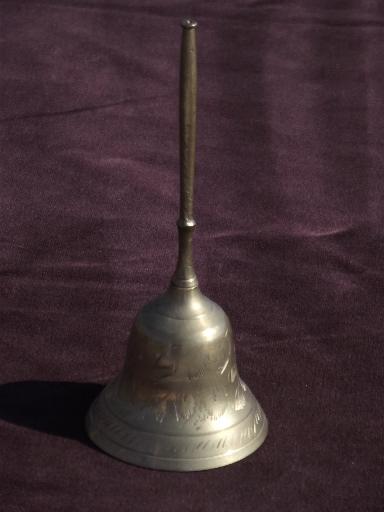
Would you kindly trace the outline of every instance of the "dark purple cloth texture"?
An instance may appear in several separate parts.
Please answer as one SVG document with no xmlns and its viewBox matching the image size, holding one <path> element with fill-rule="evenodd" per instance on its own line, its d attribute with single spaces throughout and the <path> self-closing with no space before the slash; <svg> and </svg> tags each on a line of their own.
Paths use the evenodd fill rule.
<svg viewBox="0 0 384 512">
<path fill-rule="evenodd" d="M 384 236 L 384 3 L 378 0 L 204 1 L 1 0 L 0 5 L 0 136 L 0 510 L 6 512 L 171 511 L 212 512 L 378 512 L 384 510 L 383 376 Z M 221 469 L 197 473 L 158 472 L 124 464 L 97 450 L 84 436 L 83 417 L 91 401 L 122 366 L 131 324 L 141 306 L 166 289 L 176 261 L 179 169 L 178 144 L 178 86 L 181 19 L 188 14 L 198 19 L 198 121 L 195 214 L 198 226 L 194 239 L 195 264 L 202 292 L 222 306 L 233 324 L 240 375 L 261 402 L 271 424 L 266 444 L 245 460 Z"/>
</svg>

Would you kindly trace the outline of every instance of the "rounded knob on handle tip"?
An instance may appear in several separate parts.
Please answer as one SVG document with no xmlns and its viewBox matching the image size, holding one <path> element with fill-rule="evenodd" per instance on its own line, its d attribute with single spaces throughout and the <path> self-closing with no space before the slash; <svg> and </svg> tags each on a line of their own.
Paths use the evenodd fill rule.
<svg viewBox="0 0 384 512">
<path fill-rule="evenodd" d="M 197 28 L 198 24 L 196 21 L 190 18 L 186 18 L 182 20 L 181 24 L 182 28 L 187 29 L 192 29 Z"/>
</svg>

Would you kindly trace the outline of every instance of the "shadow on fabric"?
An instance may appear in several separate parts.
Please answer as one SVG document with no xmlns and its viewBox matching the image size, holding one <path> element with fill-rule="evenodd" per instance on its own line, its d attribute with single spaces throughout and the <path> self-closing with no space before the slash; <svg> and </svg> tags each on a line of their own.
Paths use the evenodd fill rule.
<svg viewBox="0 0 384 512">
<path fill-rule="evenodd" d="M 100 384 L 88 383 L 42 381 L 22 381 L 4 384 L 0 386 L 0 418 L 8 422 L 50 434 L 78 440 L 86 445 L 93 446 L 86 436 L 84 425 L 84 419 L 89 406 L 104 387 Z"/>
</svg>

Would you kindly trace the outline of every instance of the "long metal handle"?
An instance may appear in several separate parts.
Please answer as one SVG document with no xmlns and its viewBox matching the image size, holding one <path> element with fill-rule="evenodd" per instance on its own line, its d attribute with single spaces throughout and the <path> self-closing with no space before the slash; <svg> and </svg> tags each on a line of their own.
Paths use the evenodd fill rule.
<svg viewBox="0 0 384 512">
<path fill-rule="evenodd" d="M 180 197 L 180 218 L 187 221 L 192 219 L 193 215 L 193 186 L 195 167 L 196 114 L 197 76 L 196 53 L 196 31 L 197 23 L 187 19 L 182 22 L 183 31 L 182 36 L 180 75 L 180 163 L 181 168 Z"/>
<path fill-rule="evenodd" d="M 193 268 L 192 253 L 192 236 L 196 224 L 193 218 L 193 196 L 195 165 L 196 128 L 197 67 L 196 60 L 196 34 L 197 22 L 186 18 L 182 23 L 182 37 L 180 71 L 180 188 L 180 214 L 178 222 L 179 238 L 179 251 L 177 267 L 172 281 L 175 286 L 186 288 L 193 288 L 197 286 L 197 279 Z"/>
</svg>

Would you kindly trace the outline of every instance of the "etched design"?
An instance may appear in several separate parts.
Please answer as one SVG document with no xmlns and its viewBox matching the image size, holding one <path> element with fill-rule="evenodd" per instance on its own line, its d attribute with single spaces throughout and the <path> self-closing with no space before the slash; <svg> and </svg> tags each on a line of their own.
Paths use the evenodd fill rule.
<svg viewBox="0 0 384 512">
<path fill-rule="evenodd" d="M 198 458 L 202 452 L 212 457 L 224 454 L 231 450 L 238 450 L 250 443 L 261 443 L 266 435 L 266 428 L 265 417 L 259 405 L 255 402 L 253 412 L 245 417 L 240 425 L 236 424 L 223 431 L 209 433 L 192 436 L 184 435 L 183 436 L 168 434 L 164 432 L 154 433 L 134 430 L 130 425 L 114 414 L 108 405 L 104 392 L 101 396 L 93 405 L 89 413 L 90 436 L 97 439 L 103 438 L 108 439 L 120 448 L 116 448 L 120 457 L 124 459 L 125 450 L 146 454 L 156 453 L 160 457 L 175 457 Z M 159 445 L 159 435 L 162 441 Z"/>
</svg>

